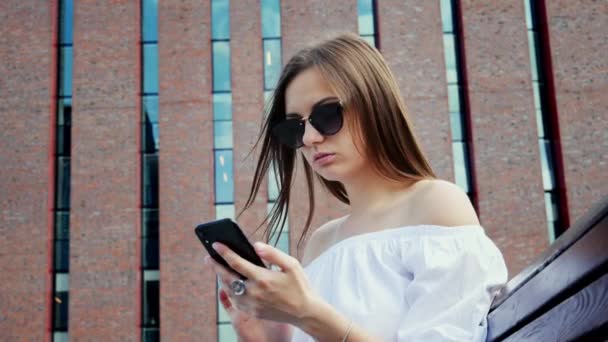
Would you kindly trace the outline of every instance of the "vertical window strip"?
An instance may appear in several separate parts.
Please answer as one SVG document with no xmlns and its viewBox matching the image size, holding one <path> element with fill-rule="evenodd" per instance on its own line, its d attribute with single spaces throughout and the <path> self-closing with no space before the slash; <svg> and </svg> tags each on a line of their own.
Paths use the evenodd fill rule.
<svg viewBox="0 0 608 342">
<path fill-rule="evenodd" d="M 540 24 L 541 15 L 539 6 L 541 5 L 540 1 L 524 0 L 526 22 L 528 37 L 535 116 L 537 125 L 538 138 L 541 166 L 549 240 L 551 244 L 565 229 L 563 214 L 560 210 L 560 197 L 558 193 L 557 178 L 557 170 L 555 148 L 553 141 L 556 133 L 552 132 L 550 123 L 551 117 L 548 104 L 549 94 L 544 66 L 541 57 L 542 50 L 544 46 L 540 36 Z"/>
<path fill-rule="evenodd" d="M 55 165 L 54 225 L 53 262 L 53 274 L 52 309 L 52 340 L 58 342 L 68 341 L 69 273 L 70 201 L 71 130 L 72 94 L 72 62 L 73 40 L 73 0 L 60 0 L 58 6 L 58 36 L 59 44 L 57 54 L 58 58 L 56 126 Z"/>
<path fill-rule="evenodd" d="M 141 178 L 141 261 L 142 276 L 141 291 L 141 320 L 142 324 L 141 339 L 145 342 L 160 341 L 159 272 L 159 188 L 158 169 L 159 147 L 159 123 L 158 119 L 159 111 L 158 50 L 158 0 L 141 0 L 141 61 L 142 65 L 141 94 L 141 167 L 142 171 Z"/>
<path fill-rule="evenodd" d="M 213 126 L 214 176 L 214 184 L 216 219 L 226 218 L 235 219 L 233 164 L 232 98 L 231 85 L 230 50 L 230 0 L 211 0 L 211 44 L 212 78 Z M 224 309 L 219 299 L 220 278 L 216 278 L 217 300 L 217 313 L 218 341 L 237 341 L 237 336 L 230 322 L 230 318 Z"/>
<path fill-rule="evenodd" d="M 364 39 L 371 45 L 379 49 L 379 42 L 377 34 L 377 25 L 376 0 L 358 0 L 358 25 L 359 35 Z"/>
<path fill-rule="evenodd" d="M 262 33 L 264 76 L 264 93 L 265 101 L 267 101 L 273 92 L 281 72 L 282 64 L 281 35 L 281 12 L 279 0 L 261 0 L 261 11 Z M 274 165 L 271 165 L 268 176 L 268 196 L 267 213 L 269 215 L 278 198 L 279 188 L 278 181 Z M 288 254 L 290 253 L 289 238 L 289 229 L 288 222 L 278 236 L 276 227 L 271 231 L 269 243 L 275 244 L 277 248 Z"/>
<path fill-rule="evenodd" d="M 446 72 L 448 103 L 448 108 L 452 139 L 452 144 L 454 167 L 455 183 L 459 186 L 467 193 L 473 204 L 475 204 L 473 194 L 471 165 L 469 148 L 470 148 L 468 127 L 467 122 L 467 110 L 464 99 L 463 74 L 463 67 L 460 62 L 459 57 L 459 51 L 461 42 L 458 31 L 459 22 L 457 12 L 457 3 L 453 0 L 440 0 L 441 11 Z"/>
</svg>

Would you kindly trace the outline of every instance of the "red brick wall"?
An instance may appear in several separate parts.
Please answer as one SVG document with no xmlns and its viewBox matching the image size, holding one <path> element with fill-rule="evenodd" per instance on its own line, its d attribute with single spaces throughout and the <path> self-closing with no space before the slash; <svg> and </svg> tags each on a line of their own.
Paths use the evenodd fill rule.
<svg viewBox="0 0 608 342">
<path fill-rule="evenodd" d="M 480 220 L 490 236 L 497 244 L 505 256 L 511 277 L 516 274 L 547 246 L 548 239 L 534 109 L 527 36 L 523 1 L 508 1 L 480 3 L 469 1 L 462 2 L 463 25 L 471 116 L 479 201 Z"/>
<path fill-rule="evenodd" d="M 445 70 L 441 16 L 439 1 L 413 1 L 392 0 L 388 1 L 378 1 L 378 13 L 380 44 L 382 52 L 398 82 L 402 96 L 409 111 L 409 115 L 414 125 L 413 129 L 425 154 L 438 177 L 444 179 L 454 181 L 450 121 L 448 111 L 447 84 Z"/>
<path fill-rule="evenodd" d="M 282 30 L 283 44 L 282 48 L 284 64 L 300 49 L 325 38 L 329 38 L 339 33 L 348 32 L 358 32 L 358 23 L 357 2 L 353 0 L 346 1 L 298 0 L 286 0 L 281 2 Z M 302 233 L 308 211 L 308 199 L 303 169 L 298 167 L 296 182 L 292 190 L 292 201 L 289 215 L 290 225 L 290 243 L 292 255 L 296 255 L 296 245 Z M 327 221 L 345 215 L 346 211 L 345 206 L 321 189 L 319 184 L 316 184 L 316 201 L 315 216 L 309 231 L 314 230 Z"/>
<path fill-rule="evenodd" d="M 162 341 L 189 340 L 193 337 L 207 341 L 216 341 L 216 295 L 215 274 L 203 265 L 204 250 L 192 231 L 196 224 L 215 219 L 213 176 L 213 132 L 211 96 L 212 82 L 210 30 L 210 7 L 208 1 L 203 2 L 190 0 L 178 3 L 159 1 L 159 77 L 160 83 L 159 98 L 160 150 L 159 154 L 160 202 L 160 327 Z"/>
<path fill-rule="evenodd" d="M 74 7 L 73 103 L 71 186 L 70 283 L 69 331 L 70 339 L 98 339 L 135 340 L 139 336 L 140 274 L 139 265 L 140 199 L 138 138 L 140 130 L 139 65 L 139 4 L 135 2 L 114 3 L 111 7 L 102 2 L 77 2 Z"/>
<path fill-rule="evenodd" d="M 48 335 L 46 330 L 49 316 L 51 278 L 49 273 L 53 220 L 52 215 L 53 197 L 49 195 L 52 185 L 49 181 L 52 171 L 51 127 L 54 123 L 55 110 L 52 105 L 55 86 L 53 74 L 57 51 L 53 48 L 55 23 L 51 21 L 55 16 L 56 10 L 52 3 L 14 0 L 0 3 L 0 76 L 0 112 L 2 117 L 0 127 L 0 227 L 0 269 L 2 273 L 2 289 L 0 293 L 0 328 L 2 339 L 41 341 Z"/>
<path fill-rule="evenodd" d="M 608 88 L 607 58 L 608 44 L 606 37 L 606 24 L 608 20 L 608 7 L 605 2 L 585 1 L 584 3 L 560 0 L 547 2 L 548 26 L 551 48 L 551 54 L 561 137 L 570 220 L 571 225 L 603 196 L 608 195 L 608 102 L 605 95 Z"/>
</svg>

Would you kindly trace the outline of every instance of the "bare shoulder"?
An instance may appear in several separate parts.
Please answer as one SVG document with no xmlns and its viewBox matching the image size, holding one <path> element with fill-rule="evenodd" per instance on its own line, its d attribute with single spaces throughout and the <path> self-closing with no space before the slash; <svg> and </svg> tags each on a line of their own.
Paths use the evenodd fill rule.
<svg viewBox="0 0 608 342">
<path fill-rule="evenodd" d="M 303 254 L 301 263 L 304 267 L 307 265 L 329 247 L 330 242 L 331 243 L 332 239 L 335 229 L 344 218 L 344 217 L 332 220 L 324 224 L 312 232 L 311 236 L 306 243 Z"/>
<path fill-rule="evenodd" d="M 422 181 L 412 201 L 417 213 L 421 215 L 420 220 L 426 223 L 435 225 L 446 226 L 479 225 L 479 220 L 472 204 L 466 193 L 459 187 L 455 184 L 444 180 L 435 179 Z"/>
</svg>

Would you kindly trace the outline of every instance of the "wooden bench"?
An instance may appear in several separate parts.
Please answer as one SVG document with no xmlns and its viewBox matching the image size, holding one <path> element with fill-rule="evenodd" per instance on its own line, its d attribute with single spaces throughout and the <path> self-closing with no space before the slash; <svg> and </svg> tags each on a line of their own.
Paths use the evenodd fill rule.
<svg viewBox="0 0 608 342">
<path fill-rule="evenodd" d="M 488 332 L 487 341 L 608 341 L 608 196 L 606 196 L 554 242 L 551 247 L 529 266 L 510 281 L 494 301 L 488 316 Z"/>
</svg>

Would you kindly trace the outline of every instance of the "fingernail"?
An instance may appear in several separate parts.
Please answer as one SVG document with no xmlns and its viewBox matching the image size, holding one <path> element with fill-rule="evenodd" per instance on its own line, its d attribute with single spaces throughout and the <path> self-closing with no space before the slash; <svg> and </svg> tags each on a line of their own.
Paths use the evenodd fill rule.
<svg viewBox="0 0 608 342">
<path fill-rule="evenodd" d="M 263 249 L 265 244 L 259 241 L 254 243 L 254 248 L 257 250 L 261 250 Z"/>
</svg>

